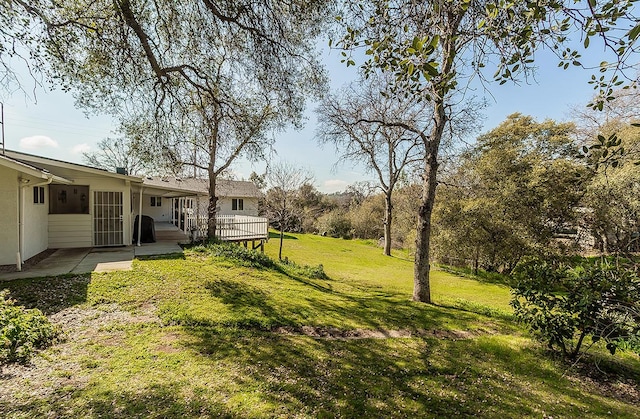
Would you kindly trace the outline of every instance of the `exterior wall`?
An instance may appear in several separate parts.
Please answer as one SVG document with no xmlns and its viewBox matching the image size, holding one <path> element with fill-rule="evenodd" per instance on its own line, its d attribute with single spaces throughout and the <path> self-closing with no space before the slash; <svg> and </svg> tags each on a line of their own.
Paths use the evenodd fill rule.
<svg viewBox="0 0 640 419">
<path fill-rule="evenodd" d="M 132 227 L 133 221 L 132 217 L 131 186 L 127 181 L 98 175 L 92 175 L 73 170 L 57 170 L 56 173 L 66 178 L 73 180 L 75 185 L 89 185 L 89 214 L 49 214 L 49 248 L 89 247 L 94 245 L 93 219 L 94 203 L 94 191 L 123 192 L 123 245 L 132 243 Z"/>
<path fill-rule="evenodd" d="M 16 255 L 19 250 L 18 221 L 18 171 L 0 166 L 0 196 L 0 265 L 15 265 L 16 261 Z"/>
<path fill-rule="evenodd" d="M 49 244 L 48 237 L 48 220 L 49 198 L 49 191 L 47 185 L 43 185 L 45 196 L 44 203 L 35 204 L 33 197 L 33 186 L 26 186 L 23 190 L 24 226 L 23 247 L 24 245 L 22 259 L 26 260 L 34 256 L 47 249 Z"/>
<path fill-rule="evenodd" d="M 151 207 L 151 197 L 156 195 L 151 195 L 143 194 L 143 214 L 151 217 L 157 222 L 171 222 L 171 203 L 172 199 L 165 197 L 161 197 L 161 207 Z M 134 199 L 134 203 L 133 212 L 137 214 L 139 206 L 138 198 L 139 194 L 135 194 Z"/>
<path fill-rule="evenodd" d="M 253 198 L 239 197 L 234 199 L 243 199 L 243 211 L 236 210 L 232 210 L 232 200 L 235 197 L 225 197 L 218 200 L 219 211 L 218 214 L 223 215 L 237 215 L 258 216 L 258 198 Z"/>
<path fill-rule="evenodd" d="M 49 237 L 48 242 L 49 248 L 71 248 L 92 247 L 93 243 L 92 214 L 49 214 L 48 219 L 48 229 Z"/>
</svg>

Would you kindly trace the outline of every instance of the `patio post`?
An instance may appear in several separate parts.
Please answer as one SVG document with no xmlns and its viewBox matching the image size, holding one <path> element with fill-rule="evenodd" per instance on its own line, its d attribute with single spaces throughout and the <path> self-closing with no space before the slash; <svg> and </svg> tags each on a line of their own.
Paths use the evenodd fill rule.
<svg viewBox="0 0 640 419">
<path fill-rule="evenodd" d="M 138 229 L 137 234 L 138 232 L 137 241 L 137 246 L 140 247 L 141 245 L 141 241 L 142 219 L 143 197 L 143 187 L 142 185 L 140 186 L 139 203 L 138 226 Z"/>
</svg>

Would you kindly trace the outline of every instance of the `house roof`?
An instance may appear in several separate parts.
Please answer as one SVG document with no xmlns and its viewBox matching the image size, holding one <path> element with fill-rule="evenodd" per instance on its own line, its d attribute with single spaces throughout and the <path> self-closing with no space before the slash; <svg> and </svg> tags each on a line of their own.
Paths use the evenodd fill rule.
<svg viewBox="0 0 640 419">
<path fill-rule="evenodd" d="M 6 155 L 0 154 L 0 165 L 16 170 L 22 173 L 46 180 L 52 179 L 54 181 L 61 183 L 72 183 L 71 181 L 62 177 L 54 175 L 47 170 L 33 165 Z"/>
<path fill-rule="evenodd" d="M 145 188 L 157 191 L 159 195 L 170 196 L 199 195 L 209 195 L 209 183 L 208 179 L 165 177 L 143 177 L 124 175 L 99 168 L 19 152 L 7 150 L 5 156 L 1 156 L 3 161 L 10 161 L 24 170 L 30 170 L 32 175 L 37 176 L 42 175 L 45 180 L 51 177 L 62 183 L 73 183 L 71 181 L 51 173 L 57 169 L 69 169 L 96 175 L 105 176 L 129 181 L 140 184 Z M 252 182 L 218 179 L 216 185 L 216 194 L 221 198 L 229 197 L 250 198 L 258 198 L 262 196 L 261 192 Z"/>
<path fill-rule="evenodd" d="M 100 175 L 140 183 L 141 179 L 140 177 L 123 175 L 99 168 L 64 161 L 50 158 L 33 155 L 25 153 L 8 150 L 6 150 L 6 155 L 16 161 L 18 161 L 31 166 L 39 170 L 46 171 L 51 173 L 57 169 L 70 169 L 96 175 Z"/>
<path fill-rule="evenodd" d="M 146 177 L 142 179 L 145 187 L 169 191 L 179 191 L 190 192 L 199 195 L 209 195 L 209 179 L 164 177 Z M 246 181 L 239 181 L 222 179 L 218 179 L 216 183 L 216 193 L 218 197 L 223 198 L 227 197 L 254 198 L 258 198 L 262 195 L 260 191 L 252 182 Z"/>
</svg>

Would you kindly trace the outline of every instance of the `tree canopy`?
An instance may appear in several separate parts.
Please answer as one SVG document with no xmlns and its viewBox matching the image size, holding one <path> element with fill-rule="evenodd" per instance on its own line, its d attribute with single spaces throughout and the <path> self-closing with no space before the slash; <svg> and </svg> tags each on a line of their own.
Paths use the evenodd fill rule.
<svg viewBox="0 0 640 419">
<path fill-rule="evenodd" d="M 586 169 L 577 156 L 574 125 L 570 123 L 558 123 L 550 120 L 539 122 L 528 116 L 513 114 L 497 127 L 479 137 L 475 145 L 464 153 L 448 174 L 442 175 L 442 182 L 436 203 L 434 244 L 441 259 L 456 258 L 472 261 L 475 268 L 481 267 L 489 271 L 510 271 L 523 256 L 546 254 L 557 250 L 560 243 L 555 239 L 564 232 L 576 227 L 585 186 Z"/>
<path fill-rule="evenodd" d="M 150 2 L 128 0 L 79 2 L 74 0 L 25 2 L 21 0 L 10 0 L 3 8 L 12 11 L 7 20 L 18 19 L 22 26 L 2 32 L 5 45 L 18 37 L 29 52 L 47 64 L 47 73 L 51 80 L 73 91 L 78 103 L 85 108 L 112 114 L 134 133 L 149 154 L 178 170 L 186 164 L 207 173 L 210 181 L 209 235 L 214 235 L 216 202 L 215 181 L 240 155 L 258 159 L 268 152 L 271 142 L 270 133 L 288 124 L 300 126 L 306 97 L 319 95 L 324 86 L 324 73 L 316 58 L 314 39 L 320 32 L 327 18 L 327 2 L 317 0 L 252 2 L 241 0 L 218 2 L 207 0 L 184 2 L 161 0 Z"/>
<path fill-rule="evenodd" d="M 365 74 L 380 72 L 394 76 L 396 94 L 412 96 L 432 103 L 431 118 L 433 122 L 431 131 L 423 137 L 425 153 L 423 157 L 423 188 L 417 233 L 413 300 L 430 302 L 429 272 L 431 229 L 431 217 L 435 200 L 440 147 L 444 130 L 450 119 L 450 105 L 459 100 L 469 78 L 476 76 L 486 79 L 486 66 L 495 67 L 494 79 L 502 83 L 530 74 L 534 69 L 536 53 L 546 46 L 557 52 L 561 67 L 582 66 L 581 53 L 570 45 L 570 36 L 580 36 L 586 49 L 597 38 L 616 59 L 611 65 L 603 61 L 599 67 L 604 74 L 591 80 L 600 93 L 595 105 L 601 108 L 610 97 L 614 87 L 624 84 L 624 78 L 633 68 L 640 28 L 632 0 L 617 2 L 582 2 L 564 1 L 522 2 L 455 0 L 420 2 L 397 0 L 374 0 L 349 3 L 343 17 L 345 34 L 337 43 L 343 50 L 346 66 L 357 64 L 352 51 L 363 48 L 366 56 L 362 67 Z"/>
</svg>

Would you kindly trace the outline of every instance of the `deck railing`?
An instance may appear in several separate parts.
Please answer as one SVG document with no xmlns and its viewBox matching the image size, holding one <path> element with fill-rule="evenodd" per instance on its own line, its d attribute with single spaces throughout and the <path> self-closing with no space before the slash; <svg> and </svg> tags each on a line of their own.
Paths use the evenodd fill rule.
<svg viewBox="0 0 640 419">
<path fill-rule="evenodd" d="M 263 240 L 268 239 L 268 219 L 261 217 L 234 215 L 218 215 L 216 218 L 216 236 L 219 240 L 226 241 Z M 206 237 L 208 228 L 208 217 L 202 214 L 198 219 L 196 231 L 199 238 Z"/>
</svg>

